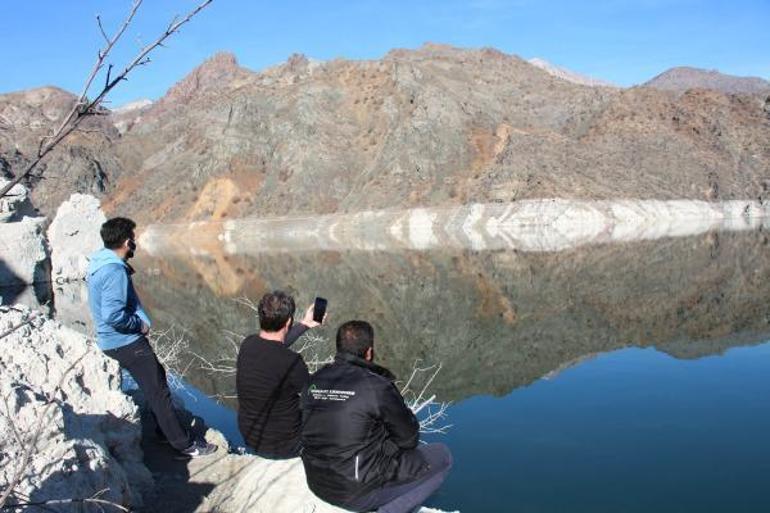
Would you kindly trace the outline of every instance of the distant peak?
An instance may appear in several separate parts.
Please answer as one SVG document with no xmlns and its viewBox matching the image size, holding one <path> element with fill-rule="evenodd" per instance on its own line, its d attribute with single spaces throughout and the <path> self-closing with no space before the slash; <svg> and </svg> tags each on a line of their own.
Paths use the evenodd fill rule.
<svg viewBox="0 0 770 513">
<path fill-rule="evenodd" d="M 615 84 L 588 76 L 577 73 L 573 71 L 553 64 L 541 58 L 536 57 L 527 60 L 527 62 L 532 65 L 541 69 L 551 75 L 556 77 L 576 84 L 594 87 L 617 87 Z"/>
<path fill-rule="evenodd" d="M 140 110 L 151 105 L 152 105 L 153 101 L 148 99 L 138 99 L 118 106 L 111 109 L 113 113 L 120 114 Z"/>
<path fill-rule="evenodd" d="M 643 86 L 672 91 L 681 92 L 696 88 L 714 90 L 731 94 L 749 94 L 764 93 L 770 91 L 770 82 L 759 77 L 747 77 L 728 75 L 714 69 L 710 70 L 685 66 L 681 66 L 668 69 L 647 82 Z"/>
<path fill-rule="evenodd" d="M 206 68 L 235 69 L 239 68 L 236 56 L 231 52 L 224 52 L 218 52 L 213 55 L 204 61 L 197 69 Z"/>
<path fill-rule="evenodd" d="M 183 79 L 171 88 L 164 98 L 164 102 L 184 102 L 200 93 L 220 89 L 225 89 L 238 79 L 251 73 L 239 66 L 235 55 L 229 52 L 218 52 L 198 66 Z"/>
</svg>

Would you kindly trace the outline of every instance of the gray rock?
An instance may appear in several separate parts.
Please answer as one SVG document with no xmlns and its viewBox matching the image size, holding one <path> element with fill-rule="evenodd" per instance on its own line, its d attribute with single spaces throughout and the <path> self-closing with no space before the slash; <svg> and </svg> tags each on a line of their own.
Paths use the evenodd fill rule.
<svg viewBox="0 0 770 513">
<path fill-rule="evenodd" d="M 0 354 L 0 393 L 6 400 L 7 408 L 0 412 L 0 461 L 13 463 L 0 467 L 0 488 L 7 488 L 28 447 L 32 447 L 32 455 L 9 502 L 13 504 L 13 497 L 27 496 L 33 501 L 89 497 L 101 490 L 107 489 L 102 498 L 132 508 L 141 507 L 143 494 L 148 493 L 152 486 L 151 475 L 142 462 L 137 408 L 131 400 L 120 391 L 119 366 L 107 357 L 86 337 L 21 307 L 0 312 L 0 332 L 33 317 L 32 321 L 3 339 L 3 344 L 15 349 Z"/>
<path fill-rule="evenodd" d="M 44 226 L 46 219 L 41 217 L 37 218 L 24 217 L 22 221 L 5 223 L 0 223 L 0 287 L 4 287 L 46 282 L 50 280 L 50 265 L 44 233 Z"/>
<path fill-rule="evenodd" d="M 51 249 L 51 279 L 58 283 L 85 279 L 88 266 L 88 255 L 104 246 L 99 234 L 100 226 L 107 220 L 101 208 L 99 200 L 90 195 L 78 194 L 72 194 L 68 200 L 61 204 L 48 231 L 48 238 Z"/>
<path fill-rule="evenodd" d="M 6 196 L 0 198 L 0 223 L 14 222 L 20 220 L 25 216 L 32 216 L 34 211 L 31 204 L 27 188 L 20 184 L 16 184 L 8 193 Z M 0 187 L 5 186 L 9 181 L 0 178 Z"/>
</svg>

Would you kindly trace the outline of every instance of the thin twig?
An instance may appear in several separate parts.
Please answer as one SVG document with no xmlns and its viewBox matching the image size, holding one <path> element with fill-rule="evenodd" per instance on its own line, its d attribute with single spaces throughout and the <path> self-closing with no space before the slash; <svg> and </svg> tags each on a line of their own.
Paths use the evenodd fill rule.
<svg viewBox="0 0 770 513">
<path fill-rule="evenodd" d="M 143 0 L 134 0 L 131 10 L 121 26 L 112 38 L 108 39 L 104 47 L 98 51 L 97 58 L 91 72 L 86 80 L 81 93 L 68 114 L 52 134 L 41 139 L 41 143 L 36 158 L 29 164 L 25 170 L 0 189 L 0 197 L 5 196 L 11 188 L 29 176 L 45 156 L 74 131 L 84 118 L 94 114 L 95 109 L 103 102 L 107 94 L 123 80 L 127 80 L 127 76 L 135 67 L 149 63 L 148 54 L 163 43 L 166 39 L 179 30 L 181 26 L 189 22 L 193 17 L 210 4 L 214 0 L 206 0 L 191 11 L 182 19 L 172 23 L 165 30 L 154 42 L 147 45 L 141 49 L 136 57 L 127 65 L 119 75 L 112 79 L 108 79 L 100 93 L 92 100 L 87 100 L 87 94 L 94 80 L 103 66 L 106 58 L 132 21 Z M 101 20 L 99 24 L 102 29 Z"/>
<path fill-rule="evenodd" d="M 129 513 L 131 510 L 119 504 L 101 498 L 110 488 L 106 488 L 87 498 L 63 499 L 51 499 L 43 501 L 29 502 L 22 502 L 0 506 L 0 509 L 9 509 L 33 507 L 41 507 L 72 504 L 94 504 L 101 509 L 102 505 L 111 506 L 124 512 Z"/>
</svg>

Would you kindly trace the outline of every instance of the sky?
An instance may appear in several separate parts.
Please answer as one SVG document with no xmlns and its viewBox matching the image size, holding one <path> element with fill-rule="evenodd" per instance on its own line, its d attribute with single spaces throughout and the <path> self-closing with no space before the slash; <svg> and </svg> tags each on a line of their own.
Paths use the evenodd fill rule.
<svg viewBox="0 0 770 513">
<path fill-rule="evenodd" d="M 469 48 L 490 47 L 526 58 L 538 57 L 571 70 L 625 86 L 641 83 L 673 66 L 688 65 L 736 75 L 770 77 L 770 0 L 463 0 L 392 0 L 308 1 L 216 0 L 169 42 L 152 54 L 152 63 L 133 72 L 129 81 L 119 85 L 109 96 L 111 108 L 139 98 L 157 99 L 206 58 L 219 51 L 231 51 L 242 66 L 256 71 L 282 62 L 295 52 L 317 59 L 377 59 L 393 48 L 416 48 L 428 41 Z M 99 13 L 108 32 L 115 30 L 129 10 L 132 0 L 0 0 L 0 64 L 0 93 L 48 85 L 79 93 L 103 41 L 94 18 Z M 200 0 L 146 0 L 110 60 L 118 69 L 165 28 L 174 16 L 191 10 Z"/>
</svg>

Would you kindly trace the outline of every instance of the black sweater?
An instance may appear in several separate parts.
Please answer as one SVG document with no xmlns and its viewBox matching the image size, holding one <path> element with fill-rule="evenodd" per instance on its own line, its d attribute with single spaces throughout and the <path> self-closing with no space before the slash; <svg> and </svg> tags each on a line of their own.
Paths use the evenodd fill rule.
<svg viewBox="0 0 770 513">
<path fill-rule="evenodd" d="M 308 368 L 300 355 L 288 347 L 308 329 L 303 324 L 297 324 L 289 332 L 284 343 L 262 339 L 256 335 L 247 336 L 241 343 L 237 360 L 236 386 L 239 406 L 238 411 L 239 429 L 247 444 L 258 453 L 279 457 L 292 456 L 299 442 L 301 426 L 301 416 L 299 408 L 299 395 L 309 380 Z"/>
</svg>

